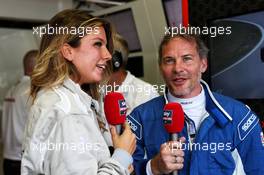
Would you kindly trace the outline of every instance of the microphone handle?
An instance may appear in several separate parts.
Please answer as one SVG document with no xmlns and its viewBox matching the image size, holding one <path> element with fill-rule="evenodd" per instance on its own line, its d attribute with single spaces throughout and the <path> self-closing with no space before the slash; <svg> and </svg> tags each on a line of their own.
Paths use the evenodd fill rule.
<svg viewBox="0 0 264 175">
<path fill-rule="evenodd" d="M 116 130 L 119 136 L 122 132 L 122 125 L 121 124 L 119 125 L 115 125 L 116 129 Z"/>
<path fill-rule="evenodd" d="M 173 141 L 177 141 L 178 139 L 178 134 L 177 133 L 173 133 L 171 136 L 171 140 Z M 176 170 L 171 173 L 174 175 L 178 175 L 178 170 L 177 172 Z"/>
<path fill-rule="evenodd" d="M 173 133 L 172 135 L 171 133 L 171 140 L 173 141 L 177 141 L 178 139 L 178 134 L 177 133 Z"/>
</svg>

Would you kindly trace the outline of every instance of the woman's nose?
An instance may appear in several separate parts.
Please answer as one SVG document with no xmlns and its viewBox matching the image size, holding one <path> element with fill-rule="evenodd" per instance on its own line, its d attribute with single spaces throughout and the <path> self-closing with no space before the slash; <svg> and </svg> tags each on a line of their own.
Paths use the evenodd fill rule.
<svg viewBox="0 0 264 175">
<path fill-rule="evenodd" d="M 103 59 L 107 59 L 107 61 L 111 59 L 112 57 L 112 56 L 106 47 L 105 46 L 102 52 L 104 53 L 102 53 L 102 57 Z"/>
</svg>

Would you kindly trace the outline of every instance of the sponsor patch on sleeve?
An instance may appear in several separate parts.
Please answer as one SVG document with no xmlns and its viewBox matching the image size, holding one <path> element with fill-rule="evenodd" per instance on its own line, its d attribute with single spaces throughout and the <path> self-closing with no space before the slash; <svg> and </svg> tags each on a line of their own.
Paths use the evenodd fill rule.
<svg viewBox="0 0 264 175">
<path fill-rule="evenodd" d="M 130 115 L 127 116 L 127 121 L 130 126 L 131 129 L 136 136 L 137 139 L 140 140 L 141 140 L 142 136 L 142 125 L 135 119 Z"/>
<path fill-rule="evenodd" d="M 241 141 L 245 139 L 247 136 L 258 123 L 259 121 L 258 117 L 253 113 L 249 110 L 249 111 L 238 125 L 238 131 L 239 137 Z"/>
<path fill-rule="evenodd" d="M 7 102 L 15 102 L 15 98 L 9 97 L 11 98 L 4 98 L 4 101 Z"/>
</svg>

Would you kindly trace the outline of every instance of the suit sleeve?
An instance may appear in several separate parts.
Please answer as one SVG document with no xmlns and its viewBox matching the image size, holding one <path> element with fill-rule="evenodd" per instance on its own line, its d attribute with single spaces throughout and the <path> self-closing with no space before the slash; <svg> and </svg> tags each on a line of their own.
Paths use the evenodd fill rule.
<svg viewBox="0 0 264 175">
<path fill-rule="evenodd" d="M 237 145 L 236 147 L 243 163 L 244 170 L 247 175 L 263 175 L 264 173 L 264 168 L 263 164 L 264 156 L 264 150 L 263 133 L 259 123 L 259 118 L 250 110 L 242 119 L 238 124 L 237 126 L 237 130 L 236 134 L 235 141 Z"/>
<path fill-rule="evenodd" d="M 93 175 L 128 175 L 129 173 L 126 166 L 119 160 L 124 161 L 130 158 L 132 164 L 132 159 L 129 154 L 122 150 L 116 150 L 111 158 L 107 146 L 104 142 L 100 132 L 91 117 L 86 115 L 77 115 L 71 116 L 64 113 L 59 110 L 49 110 L 51 111 L 40 114 L 43 120 L 39 119 L 37 122 L 33 137 L 29 142 L 30 143 L 26 149 L 23 158 L 22 174 L 29 174 L 33 169 L 37 172 L 48 174 L 61 175 L 59 174 L 68 175 L 74 174 Z M 86 120 L 82 119 L 86 116 Z M 37 146 L 33 147 L 35 143 Z M 59 118 L 63 118 L 60 121 Z"/>
<path fill-rule="evenodd" d="M 146 173 L 146 166 L 149 159 L 147 159 L 145 148 L 144 139 L 143 134 L 144 136 L 143 130 L 140 113 L 140 111 L 136 109 L 132 111 L 132 112 L 127 118 L 128 122 L 130 125 L 132 130 L 136 136 L 137 140 L 137 141 L 136 149 L 133 155 L 133 163 L 135 170 L 136 174 L 145 175 Z"/>
<path fill-rule="evenodd" d="M 51 152 L 51 156 L 52 164 L 57 166 L 51 167 L 51 168 L 54 173 L 50 174 L 87 174 L 110 175 L 114 174 L 128 175 L 127 167 L 129 163 L 124 166 L 120 163 L 126 159 L 128 163 L 130 155 L 123 150 L 115 150 L 111 158 L 107 145 L 100 140 L 100 133 L 95 132 L 97 129 L 90 124 L 88 129 L 84 123 L 79 123 L 77 117 L 70 117 L 63 120 L 59 125 L 56 131 L 54 143 L 58 144 L 63 143 L 74 144 L 78 149 L 72 149 L 56 151 Z M 105 155 L 104 157 L 99 158 L 99 155 Z M 102 154 L 98 152 L 106 152 Z M 132 164 L 132 157 L 130 162 Z"/>
</svg>

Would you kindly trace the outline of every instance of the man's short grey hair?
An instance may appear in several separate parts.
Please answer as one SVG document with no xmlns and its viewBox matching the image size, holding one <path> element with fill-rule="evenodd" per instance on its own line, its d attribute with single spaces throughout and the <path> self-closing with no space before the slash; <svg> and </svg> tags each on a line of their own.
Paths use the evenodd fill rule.
<svg viewBox="0 0 264 175">
<path fill-rule="evenodd" d="M 193 34 L 179 34 L 181 33 L 175 34 L 173 35 L 168 33 L 168 34 L 165 35 L 162 40 L 159 47 L 159 64 L 161 64 L 162 58 L 162 51 L 165 45 L 166 46 L 172 39 L 176 38 L 180 38 L 185 40 L 189 42 L 192 42 L 196 44 L 196 48 L 199 55 L 201 59 L 207 59 L 208 54 L 209 50 L 205 44 L 201 39 L 199 35 Z"/>
</svg>

